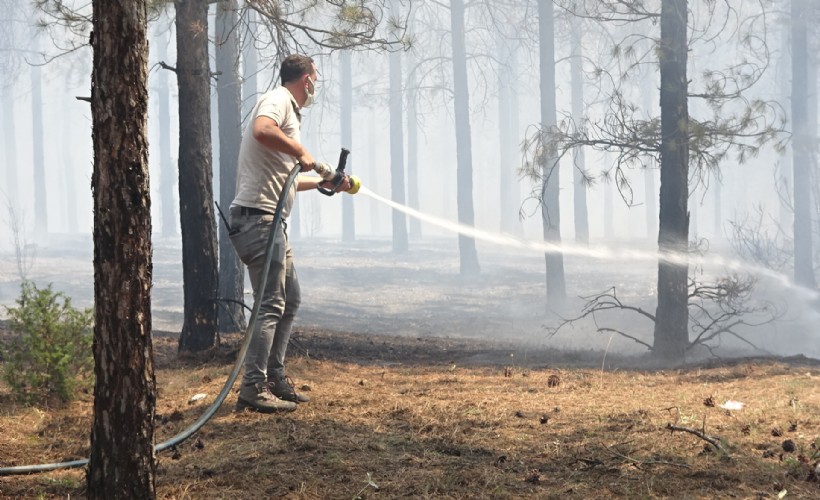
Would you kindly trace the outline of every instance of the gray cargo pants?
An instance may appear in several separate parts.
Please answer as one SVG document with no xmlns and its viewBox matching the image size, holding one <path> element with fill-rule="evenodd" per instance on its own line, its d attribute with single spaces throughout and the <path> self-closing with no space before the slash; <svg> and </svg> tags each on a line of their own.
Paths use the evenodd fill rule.
<svg viewBox="0 0 820 500">
<path fill-rule="evenodd" d="M 243 384 L 254 384 L 285 375 L 284 362 L 295 314 L 300 304 L 301 296 L 299 283 L 293 264 L 292 254 L 286 234 L 284 220 L 278 225 L 272 259 L 264 294 L 259 298 L 259 286 L 264 268 L 268 237 L 274 225 L 274 215 L 244 215 L 234 206 L 231 210 L 231 241 L 240 259 L 247 267 L 255 298 L 262 301 L 260 310 L 246 357 Z"/>
</svg>

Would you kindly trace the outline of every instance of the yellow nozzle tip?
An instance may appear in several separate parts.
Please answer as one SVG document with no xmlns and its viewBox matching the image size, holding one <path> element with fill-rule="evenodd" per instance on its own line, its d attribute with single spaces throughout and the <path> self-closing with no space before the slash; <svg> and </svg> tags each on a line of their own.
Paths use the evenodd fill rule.
<svg viewBox="0 0 820 500">
<path fill-rule="evenodd" d="M 361 186 L 361 182 L 358 177 L 350 175 L 349 178 L 350 188 L 347 192 L 350 194 L 356 194 L 359 190 Z"/>
</svg>

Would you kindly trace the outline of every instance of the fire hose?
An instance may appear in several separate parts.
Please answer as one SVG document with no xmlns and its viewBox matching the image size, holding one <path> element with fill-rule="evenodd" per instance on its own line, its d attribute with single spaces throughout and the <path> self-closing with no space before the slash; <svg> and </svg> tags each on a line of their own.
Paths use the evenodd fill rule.
<svg viewBox="0 0 820 500">
<path fill-rule="evenodd" d="M 231 390 L 244 362 L 261 306 L 261 300 L 255 300 L 251 314 L 236 361 L 222 389 L 214 401 L 195 422 L 178 434 L 154 447 L 155 453 L 173 448 L 190 437 L 205 425 L 219 409 Z M 319 191 L 328 196 L 333 196 L 346 177 L 345 170 L 349 150 L 343 148 L 340 155 L 339 162 L 335 170 L 323 163 L 317 163 L 311 166 L 326 182 L 331 184 L 332 188 L 318 187 Z M 81 459 L 72 461 L 0 468 L 0 476 L 30 474 L 70 468 L 82 467 L 88 465 L 89 459 Z M 287 196 L 280 196 L 274 214 L 274 225 L 268 237 L 265 261 L 260 284 L 260 292 L 255 295 L 261 297 L 266 286 L 275 244 L 275 238 L 281 219 L 281 214 L 285 204 L 281 201 Z M 296 165 L 291 171 L 282 190 L 283 195 L 289 192 L 300 171 L 300 165 Z M 361 186 L 359 179 L 350 175 L 348 193 L 355 194 Z"/>
</svg>

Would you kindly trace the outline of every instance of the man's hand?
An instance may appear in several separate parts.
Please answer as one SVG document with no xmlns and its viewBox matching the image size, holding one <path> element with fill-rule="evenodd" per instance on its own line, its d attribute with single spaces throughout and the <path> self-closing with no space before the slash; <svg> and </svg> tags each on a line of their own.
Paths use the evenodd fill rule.
<svg viewBox="0 0 820 500">
<path fill-rule="evenodd" d="M 347 191 L 351 188 L 351 184 L 348 176 L 346 174 L 343 178 L 341 183 L 335 188 L 334 192 L 338 193 Z M 324 189 L 329 189 L 333 188 L 333 182 L 329 180 L 318 182 L 318 186 Z"/>
<path fill-rule="evenodd" d="M 335 191 L 336 192 L 347 192 L 351 187 L 349 176 L 345 175 L 342 181 L 342 182 Z"/>
<path fill-rule="evenodd" d="M 307 172 L 312 170 L 316 162 L 312 156 L 309 152 L 305 151 L 303 155 L 298 158 L 297 161 L 300 167 L 300 172 Z"/>
</svg>

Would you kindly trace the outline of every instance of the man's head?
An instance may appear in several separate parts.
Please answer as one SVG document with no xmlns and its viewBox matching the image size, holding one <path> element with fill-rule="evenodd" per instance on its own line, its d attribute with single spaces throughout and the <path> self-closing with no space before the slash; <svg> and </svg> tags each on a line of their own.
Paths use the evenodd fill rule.
<svg viewBox="0 0 820 500">
<path fill-rule="evenodd" d="M 316 89 L 317 69 L 312 59 L 306 56 L 300 55 L 290 55 L 285 58 L 282 63 L 280 69 L 280 76 L 282 85 L 289 89 L 296 100 L 300 107 L 310 105 L 314 99 Z"/>
</svg>

